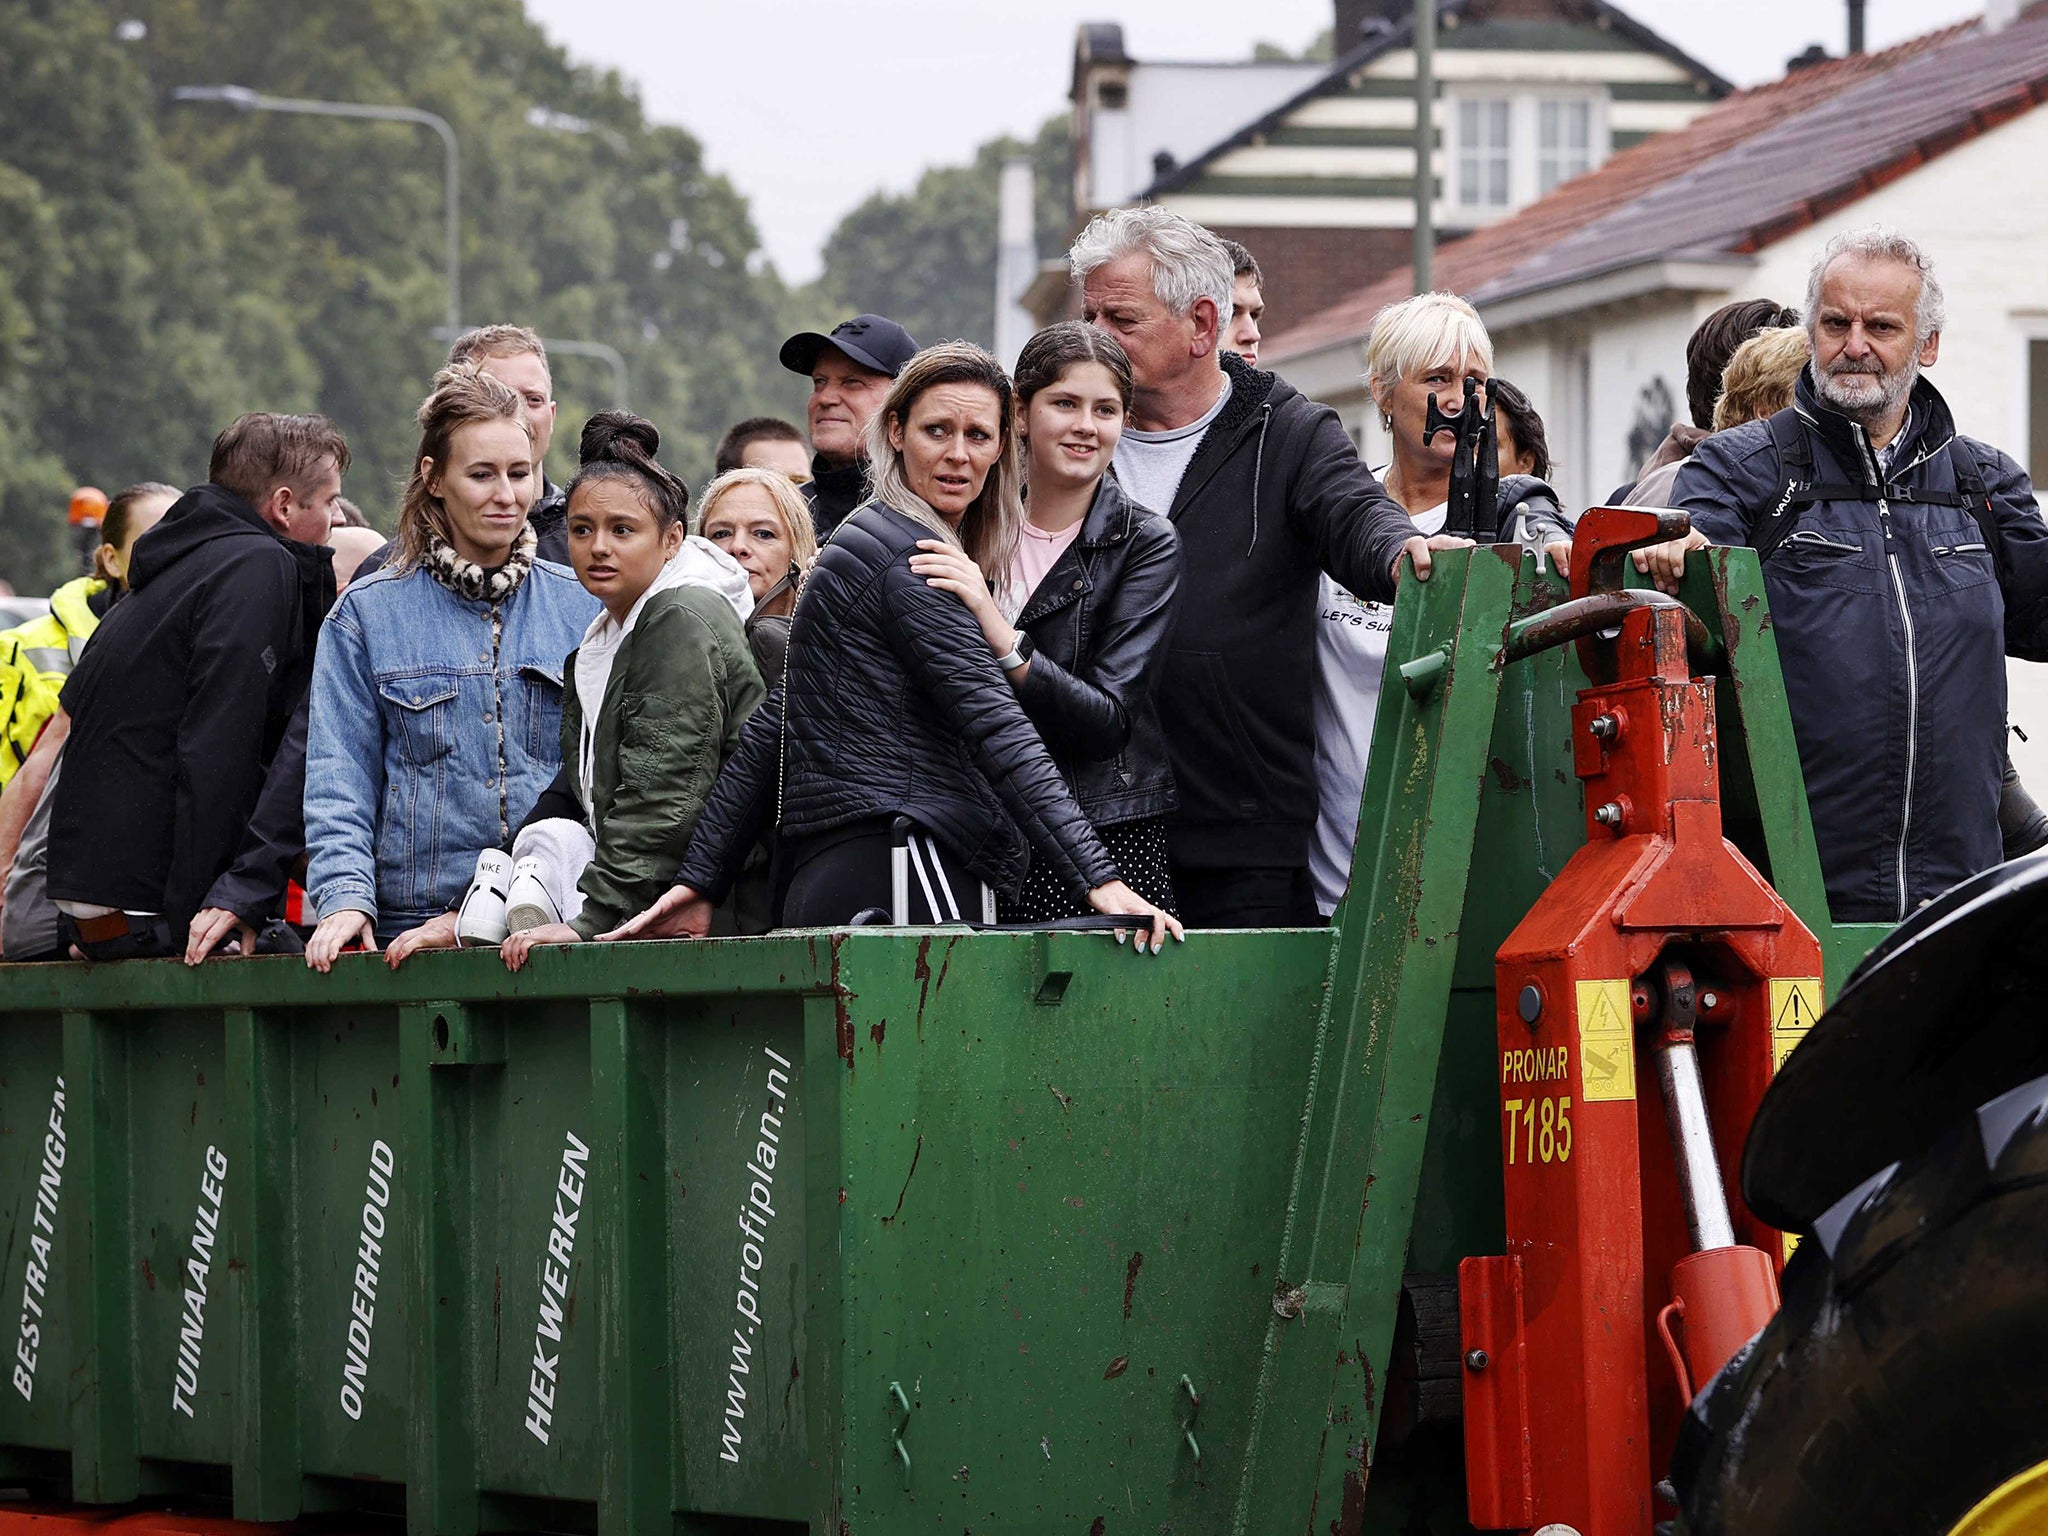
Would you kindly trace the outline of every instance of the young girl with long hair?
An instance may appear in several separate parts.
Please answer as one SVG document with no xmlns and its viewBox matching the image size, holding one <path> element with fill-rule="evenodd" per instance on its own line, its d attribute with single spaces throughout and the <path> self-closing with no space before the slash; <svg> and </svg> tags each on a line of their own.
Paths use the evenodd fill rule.
<svg viewBox="0 0 2048 1536">
<path fill-rule="evenodd" d="M 1173 618 L 1181 564 L 1179 537 L 1170 521 L 1130 500 L 1110 467 L 1128 413 L 1133 385 L 1130 361 L 1118 341 L 1092 326 L 1064 321 L 1036 333 L 1022 349 L 1016 368 L 1018 431 L 1025 450 L 1028 514 L 1007 565 L 993 587 L 980 566 L 943 541 L 921 540 L 910 570 L 964 602 L 1079 803 L 1134 891 L 1167 911 L 1175 906 L 1168 866 L 1165 817 L 1175 804 L 1173 778 L 1152 699 Z M 1043 865 L 1033 865 L 1018 899 L 998 904 L 1006 920 L 1045 922 L 1087 910 Z"/>
</svg>

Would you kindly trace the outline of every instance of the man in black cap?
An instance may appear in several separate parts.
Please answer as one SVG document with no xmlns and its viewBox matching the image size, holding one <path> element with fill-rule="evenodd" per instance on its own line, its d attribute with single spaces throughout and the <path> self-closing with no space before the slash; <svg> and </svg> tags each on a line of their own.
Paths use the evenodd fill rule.
<svg viewBox="0 0 2048 1536">
<path fill-rule="evenodd" d="M 806 409 L 813 456 L 813 480 L 801 488 L 811 507 L 817 538 L 821 543 L 866 498 L 865 445 L 867 425 L 886 397 L 890 383 L 919 347 L 902 325 L 879 315 L 861 314 L 836 326 L 828 336 L 810 331 L 790 337 L 782 346 L 779 359 L 786 369 L 810 377 L 813 389 Z"/>
</svg>

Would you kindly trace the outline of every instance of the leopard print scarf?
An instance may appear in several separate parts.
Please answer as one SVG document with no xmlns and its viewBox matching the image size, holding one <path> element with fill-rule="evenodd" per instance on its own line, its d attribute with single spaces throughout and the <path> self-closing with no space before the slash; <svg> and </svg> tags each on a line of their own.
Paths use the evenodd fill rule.
<svg viewBox="0 0 2048 1536">
<path fill-rule="evenodd" d="M 531 571 L 538 538 L 528 525 L 522 529 L 505 564 L 492 571 L 462 557 L 437 533 L 429 531 L 429 542 L 422 564 L 438 582 L 457 595 L 471 600 L 498 603 L 516 592 Z"/>
</svg>

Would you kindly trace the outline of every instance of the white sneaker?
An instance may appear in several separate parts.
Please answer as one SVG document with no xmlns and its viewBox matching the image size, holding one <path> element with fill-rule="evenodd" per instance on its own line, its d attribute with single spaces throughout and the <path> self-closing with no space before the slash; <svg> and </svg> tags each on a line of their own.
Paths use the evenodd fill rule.
<svg viewBox="0 0 2048 1536">
<path fill-rule="evenodd" d="M 560 913 L 540 877 L 541 865 L 538 859 L 526 856 L 513 864 L 506 902 L 506 922 L 509 932 L 519 932 L 561 922 Z"/>
<path fill-rule="evenodd" d="M 512 860 L 500 849 L 487 849 L 479 854 L 472 882 L 460 906 L 457 927 L 458 942 L 465 947 L 495 947 L 503 943 L 509 932 L 507 917 L 507 892 L 512 872 Z"/>
</svg>

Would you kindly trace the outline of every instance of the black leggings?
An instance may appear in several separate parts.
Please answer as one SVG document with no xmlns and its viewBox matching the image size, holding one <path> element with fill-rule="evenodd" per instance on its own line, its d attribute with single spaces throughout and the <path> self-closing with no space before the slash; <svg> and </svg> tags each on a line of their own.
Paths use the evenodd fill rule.
<svg viewBox="0 0 2048 1536">
<path fill-rule="evenodd" d="M 892 836 L 888 822 L 866 822 L 797 843 L 787 851 L 793 865 L 782 907 L 781 927 L 826 927 L 844 924 L 861 912 L 875 907 L 888 914 L 892 905 Z M 909 923 L 916 926 L 984 921 L 983 886 L 951 849 L 921 829 L 914 831 L 910 842 Z"/>
</svg>

